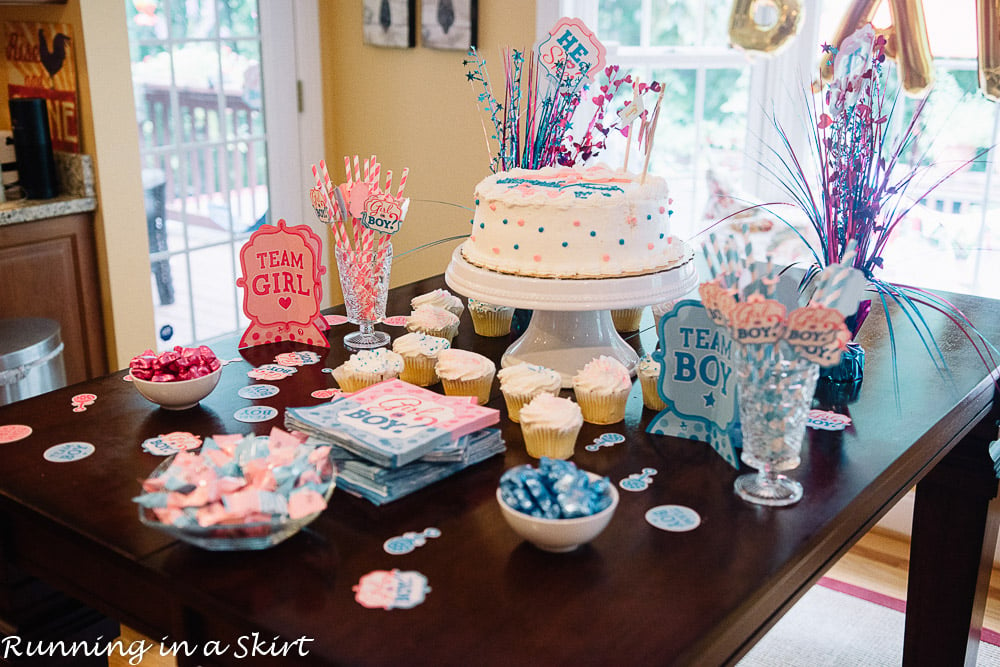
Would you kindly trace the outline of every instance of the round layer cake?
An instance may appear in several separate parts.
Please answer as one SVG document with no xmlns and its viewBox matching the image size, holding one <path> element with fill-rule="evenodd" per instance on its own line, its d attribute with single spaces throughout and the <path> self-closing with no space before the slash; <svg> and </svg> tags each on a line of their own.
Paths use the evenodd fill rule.
<svg viewBox="0 0 1000 667">
<path fill-rule="evenodd" d="M 471 264 L 501 272 L 527 276 L 561 278 L 594 278 L 649 273 L 668 269 L 684 262 L 684 243 L 669 234 L 669 192 L 665 180 L 648 174 L 643 182 L 640 175 L 596 165 L 582 168 L 548 167 L 537 170 L 516 169 L 491 175 L 478 184 L 476 190 L 476 210 L 470 237 L 462 244 L 462 256 Z"/>
</svg>

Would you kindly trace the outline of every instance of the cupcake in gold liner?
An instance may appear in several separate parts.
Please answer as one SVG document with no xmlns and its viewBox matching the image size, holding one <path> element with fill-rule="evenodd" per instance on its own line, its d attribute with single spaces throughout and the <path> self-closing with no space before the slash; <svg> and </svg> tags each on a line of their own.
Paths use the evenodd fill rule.
<svg viewBox="0 0 1000 667">
<path fill-rule="evenodd" d="M 501 337 L 510 334 L 513 314 L 515 309 L 511 307 L 492 304 L 469 298 L 468 305 L 474 328 L 476 334 L 487 337 Z"/>
<path fill-rule="evenodd" d="M 612 309 L 611 314 L 612 320 L 616 331 L 623 333 L 638 331 L 640 327 L 641 318 L 643 313 L 643 308 L 629 308 L 627 309 Z"/>
<path fill-rule="evenodd" d="M 449 311 L 457 317 L 461 317 L 464 310 L 464 306 L 460 298 L 454 295 L 446 289 L 437 289 L 432 291 L 418 296 L 411 299 L 410 305 L 412 310 L 416 310 L 420 307 L 426 305 L 431 305 L 442 308 Z"/>
<path fill-rule="evenodd" d="M 479 404 L 483 405 L 489 401 L 492 385 L 496 370 L 494 362 L 485 356 L 469 351 L 451 348 L 442 350 L 438 354 L 435 369 L 442 382 L 445 395 L 462 396 L 475 396 Z"/>
<path fill-rule="evenodd" d="M 399 354 L 387 349 L 381 348 L 373 350 L 363 350 L 351 355 L 348 360 L 333 370 L 333 376 L 342 390 L 349 393 L 354 392 L 387 379 L 397 378 L 404 368 L 403 358 Z"/>
<path fill-rule="evenodd" d="M 399 376 L 401 380 L 423 387 L 433 385 L 439 381 L 435 368 L 439 352 L 450 347 L 448 340 L 418 332 L 412 332 L 403 335 L 393 341 L 393 351 L 399 354 L 403 359 L 404 367 Z"/>
<path fill-rule="evenodd" d="M 661 364 L 648 355 L 639 360 L 637 368 L 637 373 L 642 391 L 643 402 L 645 407 L 656 411 L 660 411 L 667 408 L 658 391 Z"/>
<path fill-rule="evenodd" d="M 583 418 L 580 406 L 569 399 L 543 393 L 536 396 L 520 409 L 520 421 L 522 433 L 528 455 L 535 458 L 548 457 L 558 459 L 567 459 L 573 456 L 577 437 L 583 423 Z"/>
<path fill-rule="evenodd" d="M 438 306 L 424 305 L 415 309 L 407 319 L 406 327 L 409 332 L 420 332 L 428 335 L 446 339 L 450 344 L 457 333 L 459 325 L 459 318 L 451 312 Z"/>
<path fill-rule="evenodd" d="M 590 423 L 603 425 L 616 423 L 624 419 L 626 403 L 632 386 L 631 377 L 627 368 L 619 361 L 611 357 L 602 355 L 587 363 L 574 377 L 572 381 L 575 397 L 581 408 L 584 420 Z"/>
<path fill-rule="evenodd" d="M 521 408 L 536 396 L 543 393 L 558 396 L 562 383 L 560 373 L 536 364 L 521 363 L 503 368 L 496 373 L 500 383 L 500 389 L 504 397 L 508 410 L 508 415 L 511 421 L 518 422 Z"/>
</svg>

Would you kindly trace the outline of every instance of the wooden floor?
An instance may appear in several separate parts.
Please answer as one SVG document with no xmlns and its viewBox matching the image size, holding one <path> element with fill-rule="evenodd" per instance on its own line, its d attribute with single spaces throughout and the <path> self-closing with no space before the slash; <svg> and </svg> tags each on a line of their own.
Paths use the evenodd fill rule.
<svg viewBox="0 0 1000 667">
<path fill-rule="evenodd" d="M 890 533 L 883 533 L 876 529 L 865 536 L 826 574 L 831 578 L 902 600 L 906 600 L 909 543 Z M 983 627 L 1000 633 L 1000 569 L 994 567 L 991 580 Z"/>
</svg>

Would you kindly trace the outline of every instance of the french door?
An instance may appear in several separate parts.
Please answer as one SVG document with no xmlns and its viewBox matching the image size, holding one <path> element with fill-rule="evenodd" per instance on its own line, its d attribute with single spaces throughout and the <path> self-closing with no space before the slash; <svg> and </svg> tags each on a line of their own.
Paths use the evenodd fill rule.
<svg viewBox="0 0 1000 667">
<path fill-rule="evenodd" d="M 160 349 L 206 342 L 244 330 L 247 325 L 236 280 L 240 273 L 239 249 L 254 230 L 264 223 L 287 217 L 289 224 L 309 223 L 306 170 L 322 156 L 302 154 L 303 142 L 320 151 L 323 137 L 306 137 L 299 127 L 321 127 L 321 123 L 304 122 L 303 94 L 307 89 L 311 116 L 321 115 L 319 84 L 310 85 L 319 71 L 300 72 L 294 46 L 310 38 L 299 33 L 316 29 L 316 0 L 126 0 L 145 203 L 155 319 Z"/>
</svg>

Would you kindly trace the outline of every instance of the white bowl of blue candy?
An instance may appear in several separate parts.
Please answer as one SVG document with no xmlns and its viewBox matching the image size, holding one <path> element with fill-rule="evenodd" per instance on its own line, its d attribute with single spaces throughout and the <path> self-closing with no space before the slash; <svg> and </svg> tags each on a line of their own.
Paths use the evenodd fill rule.
<svg viewBox="0 0 1000 667">
<path fill-rule="evenodd" d="M 496 495 L 503 516 L 512 529 L 520 536 L 540 549 L 551 552 L 569 552 L 597 537 L 609 523 L 619 503 L 618 491 L 608 478 L 580 470 L 572 462 L 542 457 L 537 468 L 527 465 L 516 466 L 503 473 Z"/>
</svg>

